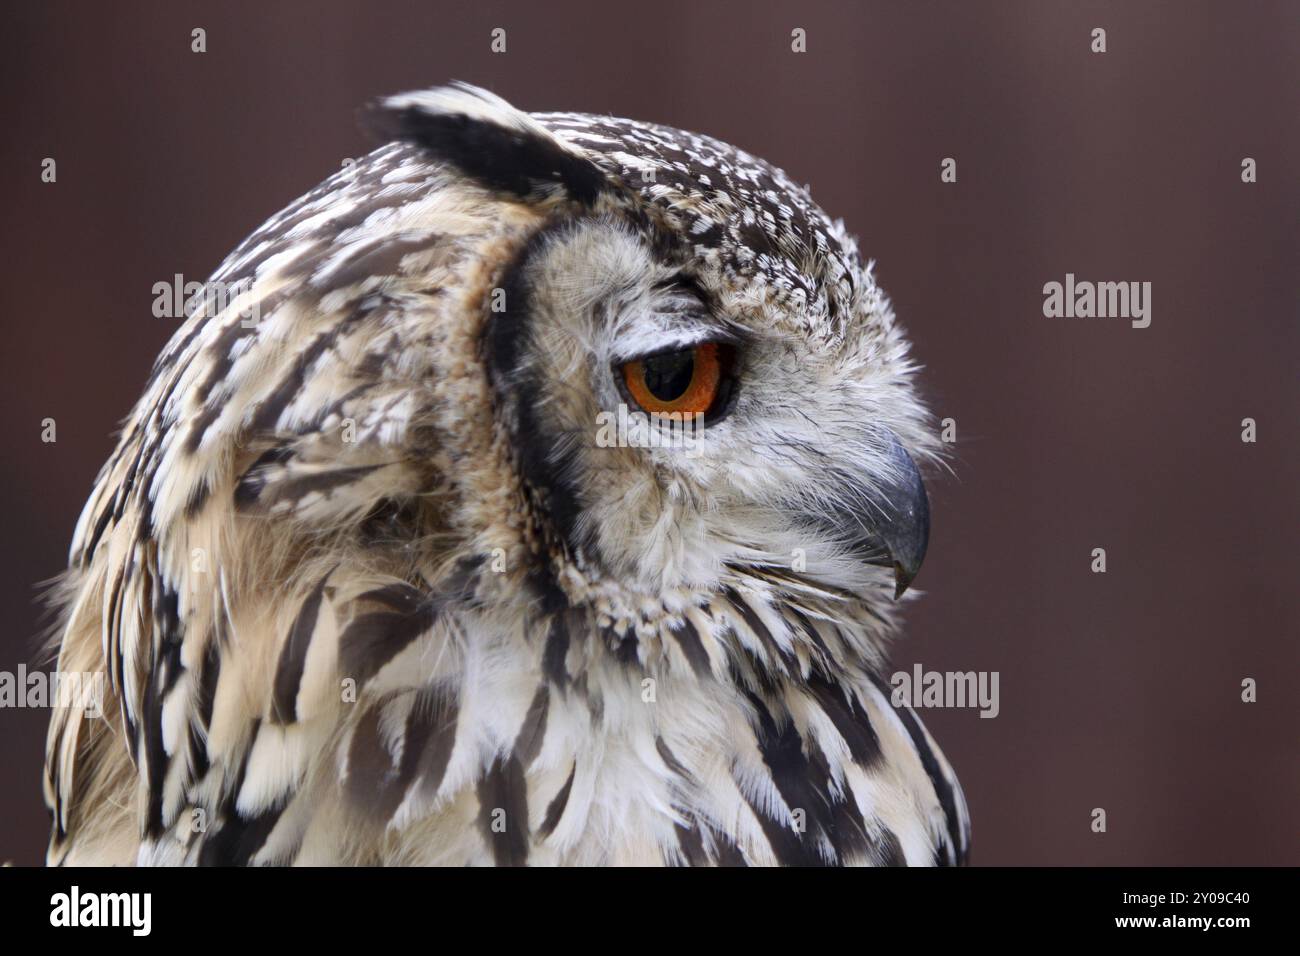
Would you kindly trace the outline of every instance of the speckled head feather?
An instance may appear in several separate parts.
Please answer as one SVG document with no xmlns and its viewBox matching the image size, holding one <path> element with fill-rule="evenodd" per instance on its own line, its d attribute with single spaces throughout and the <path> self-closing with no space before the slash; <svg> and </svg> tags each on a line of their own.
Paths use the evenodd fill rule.
<svg viewBox="0 0 1300 956">
<path fill-rule="evenodd" d="M 913 712 L 890 704 L 884 658 L 901 596 L 924 557 L 929 511 L 918 467 L 936 453 L 902 331 L 849 236 L 778 169 L 710 138 L 628 120 L 563 113 L 524 114 L 486 91 L 460 86 L 388 98 L 369 117 L 389 143 L 275 215 L 227 258 L 211 281 L 231 295 L 189 317 L 165 349 L 84 510 L 72 544 L 60 667 L 108 673 L 112 708 L 104 720 L 61 709 L 50 726 L 45 791 L 55 818 L 49 860 L 59 863 L 929 864 L 962 862 L 968 844 L 965 806 L 953 773 Z M 691 434 L 616 428 L 646 412 L 629 375 L 653 367 L 662 391 L 680 371 L 714 389 Z"/>
</svg>

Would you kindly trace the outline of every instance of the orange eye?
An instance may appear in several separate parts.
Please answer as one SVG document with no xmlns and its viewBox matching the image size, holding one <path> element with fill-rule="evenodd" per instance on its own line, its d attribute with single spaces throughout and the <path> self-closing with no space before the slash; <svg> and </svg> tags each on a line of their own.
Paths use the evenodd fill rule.
<svg viewBox="0 0 1300 956">
<path fill-rule="evenodd" d="M 686 349 L 665 353 L 625 363 L 621 367 L 624 383 L 631 397 L 646 413 L 706 413 L 716 404 L 723 381 L 728 357 L 726 347 L 717 343 L 703 343 Z"/>
</svg>

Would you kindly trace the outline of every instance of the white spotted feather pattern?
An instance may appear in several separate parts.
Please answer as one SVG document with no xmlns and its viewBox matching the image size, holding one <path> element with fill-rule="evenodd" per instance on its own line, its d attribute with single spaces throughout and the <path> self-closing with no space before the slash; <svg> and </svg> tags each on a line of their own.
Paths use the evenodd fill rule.
<svg viewBox="0 0 1300 956">
<path fill-rule="evenodd" d="M 934 445 L 901 328 L 849 237 L 779 170 L 709 138 L 608 117 L 522 113 L 487 92 L 456 86 L 386 100 L 372 118 L 390 142 L 272 218 L 227 258 L 212 279 L 243 291 L 220 312 L 192 314 L 164 350 L 78 522 L 65 584 L 60 668 L 108 673 L 110 692 L 104 720 L 56 710 L 49 734 L 45 792 L 55 819 L 48 860 L 58 864 L 486 864 L 585 865 L 958 864 L 968 852 L 967 810 L 953 772 L 913 712 L 889 703 L 885 646 L 896 627 L 896 568 L 863 551 L 861 534 L 898 509 L 912 459 L 934 460 Z M 612 365 L 716 332 L 744 354 L 731 413 L 707 429 L 701 452 L 598 445 L 595 418 L 622 401 Z"/>
</svg>

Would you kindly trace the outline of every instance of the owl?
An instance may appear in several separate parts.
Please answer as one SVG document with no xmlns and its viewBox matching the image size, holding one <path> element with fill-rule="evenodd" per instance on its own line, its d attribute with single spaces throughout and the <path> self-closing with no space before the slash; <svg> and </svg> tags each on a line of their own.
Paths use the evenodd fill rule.
<svg viewBox="0 0 1300 956">
<path fill-rule="evenodd" d="M 482 89 L 458 85 L 383 99 L 366 114 L 384 144 L 268 220 L 223 262 L 183 323 L 159 357 L 79 520 L 62 589 L 61 671 L 105 675 L 103 710 L 61 708 L 49 728 L 44 791 L 53 817 L 50 864 L 221 865 L 928 865 L 964 863 L 969 843 L 966 805 L 952 770 L 913 711 L 890 701 L 887 652 L 903 597 L 925 554 L 930 516 L 920 469 L 941 459 L 904 333 L 850 236 L 779 169 L 714 139 L 652 124 L 576 113 L 525 113 Z"/>
</svg>

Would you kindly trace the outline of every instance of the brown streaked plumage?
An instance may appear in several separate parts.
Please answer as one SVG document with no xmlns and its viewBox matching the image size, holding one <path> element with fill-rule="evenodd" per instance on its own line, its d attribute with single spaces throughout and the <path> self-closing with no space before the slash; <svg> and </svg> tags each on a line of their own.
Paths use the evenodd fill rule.
<svg viewBox="0 0 1300 956">
<path fill-rule="evenodd" d="M 107 718 L 58 710 L 50 729 L 45 791 L 54 815 L 52 863 L 229 864 L 918 864 L 962 862 L 968 842 L 965 806 L 954 775 L 913 713 L 891 706 L 883 670 L 898 603 L 924 552 L 929 512 L 914 459 L 935 457 L 902 331 L 848 235 L 777 169 L 710 138 L 609 117 L 522 113 L 483 90 L 458 86 L 389 99 L 372 116 L 389 143 L 275 216 L 228 257 L 212 280 L 241 293 L 221 311 L 194 313 L 167 345 L 84 511 L 72 546 L 60 667 L 109 674 Z M 736 356 L 716 409 L 692 444 L 605 442 L 601 428 L 629 408 L 619 368 L 715 342 Z"/>
</svg>

